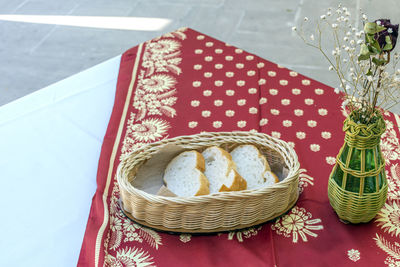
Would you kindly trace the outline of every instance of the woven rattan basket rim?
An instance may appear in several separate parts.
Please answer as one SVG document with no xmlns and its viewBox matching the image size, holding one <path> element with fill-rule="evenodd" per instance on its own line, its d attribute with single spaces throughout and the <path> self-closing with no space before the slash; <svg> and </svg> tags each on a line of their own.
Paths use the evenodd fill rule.
<svg viewBox="0 0 400 267">
<path fill-rule="evenodd" d="M 232 200 L 236 200 L 241 197 L 245 198 L 262 196 L 280 188 L 287 188 L 294 180 L 298 179 L 298 175 L 300 170 L 300 165 L 298 161 L 297 155 L 292 147 L 286 142 L 263 133 L 259 133 L 237 131 L 233 132 L 205 132 L 200 134 L 180 136 L 151 143 L 142 146 L 134 150 L 122 159 L 117 170 L 117 180 L 119 185 L 129 193 L 155 203 L 161 203 L 165 204 L 170 203 L 193 204 L 205 203 L 216 200 L 228 201 Z M 188 197 L 170 197 L 160 196 L 148 193 L 140 189 L 135 188 L 126 178 L 123 174 L 123 171 L 127 160 L 134 157 L 138 157 L 138 152 L 147 150 L 154 147 L 162 148 L 166 145 L 193 139 L 210 138 L 211 143 L 214 137 L 223 137 L 248 137 L 254 139 L 254 141 L 263 141 L 267 142 L 264 146 L 273 149 L 272 145 L 283 150 L 281 151 L 274 149 L 282 157 L 289 171 L 286 178 L 278 183 L 268 187 L 256 189 L 228 192 L 220 192 L 208 195 Z M 237 142 L 238 144 L 253 143 L 250 141 L 246 142 Z M 208 145 L 205 143 L 199 143 L 199 147 Z M 272 146 L 267 146 L 268 142 Z M 208 144 L 210 147 L 212 144 Z"/>
</svg>

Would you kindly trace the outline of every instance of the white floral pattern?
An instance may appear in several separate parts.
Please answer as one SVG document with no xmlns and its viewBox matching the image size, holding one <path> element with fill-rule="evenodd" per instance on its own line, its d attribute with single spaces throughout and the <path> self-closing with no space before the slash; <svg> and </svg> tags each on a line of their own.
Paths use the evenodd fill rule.
<svg viewBox="0 0 400 267">
<path fill-rule="evenodd" d="M 106 256 L 104 266 L 108 266 L 112 267 L 116 266 L 137 267 L 146 267 L 155 266 L 153 262 L 153 257 L 150 256 L 149 253 L 141 249 L 133 247 L 118 250 L 115 257 L 109 254 Z"/>
<path fill-rule="evenodd" d="M 243 242 L 245 237 L 247 239 L 257 235 L 262 228 L 261 226 L 257 227 L 252 227 L 247 229 L 234 231 L 230 231 L 228 234 L 228 240 L 233 240 L 236 236 L 236 238 L 238 241 L 239 242 Z"/>
<path fill-rule="evenodd" d="M 393 203 L 385 203 L 384 207 L 381 209 L 377 215 L 376 220 L 377 224 L 386 232 L 392 235 L 392 236 L 399 237 L 400 235 L 400 204 L 395 201 L 391 202 Z"/>
<path fill-rule="evenodd" d="M 302 193 L 307 186 L 309 185 L 313 186 L 314 184 L 314 178 L 307 174 L 306 175 L 307 170 L 305 169 L 300 169 L 299 180 L 299 193 Z"/>
<path fill-rule="evenodd" d="M 400 247 L 399 243 L 395 242 L 394 244 L 388 241 L 382 236 L 376 234 L 376 238 L 372 238 L 375 240 L 377 246 L 382 250 L 387 253 L 388 257 L 386 258 L 384 262 L 387 266 L 392 267 L 396 267 L 400 266 Z"/>
<path fill-rule="evenodd" d="M 313 215 L 305 210 L 307 209 L 295 206 L 289 213 L 281 218 L 277 219 L 275 223 L 271 225 L 271 229 L 275 231 L 279 235 L 283 235 L 284 237 L 291 238 L 293 243 L 298 243 L 300 237 L 303 242 L 308 242 L 308 235 L 315 238 L 319 235 L 313 231 L 323 230 L 324 226 L 320 224 L 322 219 L 311 219 Z"/>
<path fill-rule="evenodd" d="M 360 252 L 358 250 L 352 249 L 348 251 L 347 252 L 348 258 L 354 262 L 358 261 L 360 258 Z"/>
</svg>

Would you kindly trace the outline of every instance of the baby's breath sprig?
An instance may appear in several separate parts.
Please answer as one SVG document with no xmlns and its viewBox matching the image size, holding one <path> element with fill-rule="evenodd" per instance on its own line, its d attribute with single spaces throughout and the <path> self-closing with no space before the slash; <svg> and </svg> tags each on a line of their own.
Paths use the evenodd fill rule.
<svg viewBox="0 0 400 267">
<path fill-rule="evenodd" d="M 335 72 L 339 79 L 339 87 L 334 89 L 336 93 L 343 91 L 345 95 L 343 103 L 354 115 L 357 122 L 366 124 L 374 122 L 378 113 L 376 108 L 388 109 L 399 102 L 400 92 L 400 69 L 395 69 L 400 58 L 398 53 L 391 54 L 396 44 L 399 24 L 394 25 L 387 19 L 381 19 L 369 22 L 366 14 L 361 14 L 363 29 L 359 30 L 352 23 L 351 14 L 347 8 L 339 5 L 337 9 L 328 8 L 326 12 L 317 19 L 314 32 L 306 34 L 305 25 L 310 23 L 306 16 L 302 22 L 299 28 L 293 26 L 292 30 L 296 32 L 306 45 L 318 49 L 329 63 L 329 70 Z M 330 42 L 331 50 L 326 48 L 323 43 L 325 36 L 324 31 L 327 27 L 334 40 Z"/>
</svg>

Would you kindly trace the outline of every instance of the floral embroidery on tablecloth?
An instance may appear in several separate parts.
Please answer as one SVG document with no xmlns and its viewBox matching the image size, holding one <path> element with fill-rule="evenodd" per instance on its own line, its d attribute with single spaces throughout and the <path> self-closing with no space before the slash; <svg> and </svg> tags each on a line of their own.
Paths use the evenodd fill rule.
<svg viewBox="0 0 400 267">
<path fill-rule="evenodd" d="M 388 254 L 388 257 L 386 258 L 384 262 L 387 266 L 391 267 L 395 267 L 400 266 L 400 245 L 398 242 L 394 242 L 394 244 L 385 239 L 384 237 L 377 234 L 376 233 L 376 237 L 372 239 L 374 239 L 378 247 Z"/>
<path fill-rule="evenodd" d="M 113 188 L 110 200 L 110 217 L 109 221 L 110 225 L 110 230 L 107 237 L 105 241 L 106 255 L 108 254 L 108 250 L 117 250 L 121 245 L 123 241 L 124 243 L 131 242 L 137 242 L 141 243 L 145 242 L 155 249 L 158 249 L 162 244 L 162 239 L 160 235 L 155 231 L 142 226 L 137 224 L 133 222 L 124 215 L 119 206 L 118 201 L 120 197 L 120 193 L 119 188 L 117 182 L 115 182 Z"/>
<path fill-rule="evenodd" d="M 393 122 L 389 121 L 390 120 L 385 120 L 386 124 L 386 130 L 382 136 L 380 147 L 381 147 L 382 153 L 388 163 L 390 163 L 390 161 L 394 161 L 400 159 L 399 154 L 400 145 L 399 140 L 397 136 L 397 134 L 394 128 Z"/>
<path fill-rule="evenodd" d="M 167 117 L 172 118 L 176 116 L 176 111 L 173 107 L 177 101 L 176 92 L 176 88 L 177 81 L 175 76 L 180 75 L 182 71 L 179 66 L 182 60 L 180 51 L 181 45 L 180 40 L 186 39 L 185 32 L 187 28 L 183 28 L 174 32 L 166 34 L 158 38 L 146 42 L 143 55 L 141 69 L 137 78 L 137 85 L 134 92 L 133 107 L 138 111 L 135 113 L 131 112 L 126 127 L 127 127 L 125 136 L 123 140 L 121 159 L 130 152 L 146 143 L 157 141 L 168 137 L 167 132 L 170 127 L 170 123 L 161 117 Z"/>
<path fill-rule="evenodd" d="M 393 200 L 400 200 L 400 167 L 399 163 L 395 163 L 390 166 L 390 172 L 386 170 L 386 174 L 388 182 L 388 199 Z"/>
<path fill-rule="evenodd" d="M 302 193 L 307 186 L 309 185 L 313 186 L 314 184 L 314 178 L 305 173 L 308 171 L 305 169 L 300 169 L 299 180 L 299 193 Z"/>
<path fill-rule="evenodd" d="M 262 226 L 258 226 L 260 227 L 252 227 L 245 229 L 241 230 L 231 231 L 228 233 L 228 240 L 233 240 L 236 236 L 236 238 L 239 242 L 243 242 L 245 237 L 247 239 L 257 235 L 262 228 Z"/>
<path fill-rule="evenodd" d="M 400 235 L 400 205 L 399 203 L 395 201 L 391 202 L 390 201 L 386 203 L 385 203 L 384 207 L 378 213 L 375 221 L 377 222 L 378 226 L 380 226 L 382 230 L 392 235 L 392 236 L 399 237 Z"/>
<path fill-rule="evenodd" d="M 182 43 L 178 40 L 186 40 L 185 27 L 174 32 L 166 34 L 158 38 L 149 41 L 144 44 L 144 52 L 135 90 L 132 106 L 138 111 L 131 112 L 126 124 L 126 132 L 122 143 L 120 160 L 130 152 L 144 144 L 160 140 L 168 137 L 169 122 L 162 117 L 174 118 L 176 111 L 173 107 L 177 100 L 175 87 L 177 83 L 176 76 L 183 72 L 179 66 L 182 60 L 180 48 Z M 162 244 L 161 236 L 155 231 L 139 225 L 131 221 L 123 214 L 118 205 L 119 193 L 119 188 L 116 181 L 113 185 L 110 199 L 109 230 L 104 242 L 105 266 L 153 266 L 152 258 L 148 251 L 131 246 L 123 248 L 121 246 L 137 242 L 141 243 L 145 242 L 151 247 L 157 250 Z M 112 255 L 111 251 L 117 252 Z"/>
<path fill-rule="evenodd" d="M 315 238 L 319 235 L 313 231 L 321 230 L 324 228 L 321 224 L 321 219 L 312 219 L 312 214 L 305 209 L 295 206 L 288 214 L 282 217 L 277 219 L 275 223 L 271 225 L 271 229 L 275 231 L 278 235 L 282 235 L 287 238 L 292 237 L 292 242 L 297 243 L 300 235 L 302 242 L 308 242 L 307 235 Z"/>
<path fill-rule="evenodd" d="M 184 243 L 186 243 L 190 241 L 191 241 L 191 234 L 181 234 L 179 237 L 180 241 Z"/>
<path fill-rule="evenodd" d="M 145 251 L 144 250 L 133 247 L 118 250 L 116 255 L 115 257 L 109 254 L 106 256 L 104 266 L 135 266 L 140 267 L 155 266 L 153 262 L 153 257 L 152 257 Z"/>
<path fill-rule="evenodd" d="M 360 252 L 358 250 L 352 249 L 350 250 L 348 250 L 347 253 L 348 258 L 354 262 L 357 262 L 360 258 Z"/>
</svg>

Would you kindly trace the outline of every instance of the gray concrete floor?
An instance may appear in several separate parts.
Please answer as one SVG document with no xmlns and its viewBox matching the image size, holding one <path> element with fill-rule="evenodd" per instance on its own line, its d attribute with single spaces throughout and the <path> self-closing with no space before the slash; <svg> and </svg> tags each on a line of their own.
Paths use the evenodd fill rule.
<svg viewBox="0 0 400 267">
<path fill-rule="evenodd" d="M 371 18 L 391 18 L 395 23 L 400 23 L 400 1 L 395 0 L 260 0 L 100 0 L 0 0 L 0 14 L 39 15 L 103 16 L 167 18 L 172 21 L 168 26 L 159 31 L 116 30 L 18 22 L 0 21 L 0 94 L 0 106 L 120 54 L 131 47 L 152 38 L 184 26 L 190 27 L 304 74 L 334 87 L 337 86 L 337 77 L 327 69 L 327 64 L 317 51 L 308 47 L 291 31 L 291 27 L 299 24 L 305 16 L 312 18 L 319 17 L 327 7 L 336 7 L 340 2 L 349 8 L 353 15 L 360 7 Z"/>
</svg>

